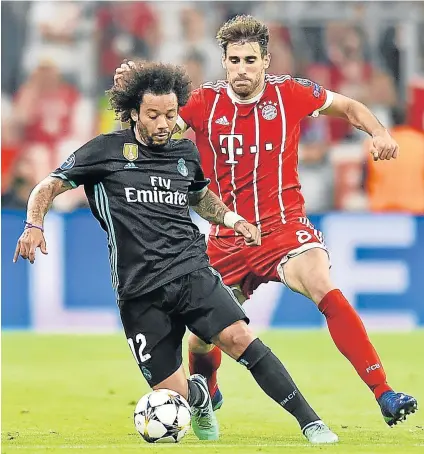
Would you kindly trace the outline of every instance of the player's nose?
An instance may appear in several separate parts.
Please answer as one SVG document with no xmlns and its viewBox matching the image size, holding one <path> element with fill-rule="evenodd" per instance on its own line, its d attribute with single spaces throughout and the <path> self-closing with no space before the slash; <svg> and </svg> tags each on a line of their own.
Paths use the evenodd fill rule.
<svg viewBox="0 0 424 454">
<path fill-rule="evenodd" d="M 157 129 L 161 130 L 165 129 L 168 129 L 168 124 L 165 118 L 166 117 L 159 116 L 157 122 Z"/>
<path fill-rule="evenodd" d="M 241 62 L 238 67 L 238 73 L 239 75 L 243 75 L 246 74 L 246 67 L 244 63 L 242 62 Z"/>
</svg>

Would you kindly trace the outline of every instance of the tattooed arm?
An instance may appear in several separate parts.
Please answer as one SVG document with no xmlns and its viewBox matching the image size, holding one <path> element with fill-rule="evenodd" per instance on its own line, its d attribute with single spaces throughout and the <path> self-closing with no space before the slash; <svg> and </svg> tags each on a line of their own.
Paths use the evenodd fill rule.
<svg viewBox="0 0 424 454">
<path fill-rule="evenodd" d="M 224 217 L 225 213 L 230 211 L 225 204 L 221 201 L 217 195 L 206 187 L 201 191 L 193 193 L 189 193 L 189 202 L 195 212 L 200 216 L 210 222 L 214 224 L 224 225 Z"/>
<path fill-rule="evenodd" d="M 35 257 L 35 252 L 38 246 L 43 254 L 47 254 L 46 244 L 43 232 L 44 217 L 50 208 L 56 196 L 72 188 L 71 184 L 67 181 L 59 178 L 49 176 L 40 182 L 32 191 L 28 201 L 27 214 L 27 225 L 24 231 L 18 240 L 13 260 L 15 263 L 20 255 L 24 259 L 29 259 L 30 263 L 34 263 Z"/>
<path fill-rule="evenodd" d="M 51 207 L 52 203 L 56 196 L 72 188 L 71 184 L 67 181 L 56 177 L 49 176 L 43 180 L 34 188 L 29 197 L 27 209 L 27 222 L 43 227 L 44 218 L 46 214 Z"/>
<path fill-rule="evenodd" d="M 238 233 L 244 236 L 247 245 L 261 245 L 261 238 L 259 230 L 253 225 L 248 223 L 245 219 L 228 209 L 226 205 L 221 201 L 217 195 L 206 187 L 201 191 L 193 193 L 189 193 L 189 202 L 195 212 L 204 219 L 214 224 L 224 225 L 229 228 L 233 228 Z"/>
</svg>

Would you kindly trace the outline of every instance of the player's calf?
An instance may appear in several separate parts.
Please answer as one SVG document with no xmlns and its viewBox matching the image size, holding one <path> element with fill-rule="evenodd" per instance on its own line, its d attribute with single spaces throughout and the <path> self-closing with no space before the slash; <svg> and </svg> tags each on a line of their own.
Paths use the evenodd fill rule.
<svg viewBox="0 0 424 454">
<path fill-rule="evenodd" d="M 188 339 L 189 351 L 189 368 L 191 374 L 200 374 L 206 378 L 208 386 L 209 392 L 212 398 L 213 409 L 218 410 L 223 405 L 223 397 L 219 389 L 217 381 L 217 371 L 221 363 L 222 354 L 220 349 L 214 345 L 206 343 L 193 334 L 190 334 Z"/>
<path fill-rule="evenodd" d="M 258 384 L 265 393 L 296 418 L 300 425 L 301 429 L 320 421 L 319 417 L 309 405 L 280 361 L 271 351 L 268 347 L 255 337 L 244 321 L 239 321 L 226 328 L 214 338 L 214 343 L 226 353 L 245 366 L 251 373 Z M 332 437 L 322 437 L 326 439 L 325 443 L 335 442 L 339 439 L 327 428 Z M 319 439 L 317 443 L 324 442 Z M 312 440 L 307 436 L 308 440 Z"/>
</svg>

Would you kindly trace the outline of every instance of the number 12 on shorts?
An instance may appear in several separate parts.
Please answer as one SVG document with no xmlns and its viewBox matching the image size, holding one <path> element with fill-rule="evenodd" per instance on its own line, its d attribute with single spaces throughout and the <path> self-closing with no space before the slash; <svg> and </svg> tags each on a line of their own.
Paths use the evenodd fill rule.
<svg viewBox="0 0 424 454">
<path fill-rule="evenodd" d="M 146 339 L 146 338 L 143 334 L 139 333 L 135 337 L 137 344 L 140 344 L 138 348 L 138 357 L 135 348 L 134 342 L 132 338 L 128 338 L 127 340 L 133 355 L 137 363 L 138 364 L 142 363 L 150 359 L 151 357 L 152 356 L 148 353 L 146 354 L 142 354 L 147 344 Z"/>
</svg>

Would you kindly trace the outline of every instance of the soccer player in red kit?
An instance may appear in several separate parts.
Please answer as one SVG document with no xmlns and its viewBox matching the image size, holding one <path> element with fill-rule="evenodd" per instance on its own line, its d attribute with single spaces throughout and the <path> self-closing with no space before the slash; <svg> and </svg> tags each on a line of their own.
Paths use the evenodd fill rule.
<svg viewBox="0 0 424 454">
<path fill-rule="evenodd" d="M 376 161 L 397 158 L 398 145 L 368 108 L 359 102 L 328 90 L 309 80 L 293 78 L 287 75 L 273 75 L 265 73 L 271 62 L 267 49 L 269 37 L 268 27 L 250 16 L 237 16 L 223 25 L 216 36 L 223 52 L 222 63 L 228 79 L 212 83 L 206 83 L 192 93 L 188 103 L 180 111 L 179 127 L 182 132 L 190 127 L 194 130 L 205 175 L 211 179 L 211 188 L 235 214 L 258 227 L 262 235 L 262 246 L 255 248 L 246 247 L 242 238 L 229 228 L 212 226 L 208 242 L 208 253 L 212 266 L 220 272 L 225 283 L 232 288 L 241 303 L 262 283 L 277 281 L 311 299 L 326 318 L 331 337 L 339 350 L 351 363 L 361 378 L 374 394 L 386 422 L 390 425 L 395 424 L 417 409 L 417 401 L 411 396 L 394 392 L 387 382 L 383 365 L 367 334 L 361 319 L 339 289 L 332 283 L 329 272 L 329 259 L 322 233 L 311 224 L 306 215 L 298 177 L 298 148 L 301 120 L 308 115 L 315 117 L 321 114 L 343 118 L 372 137 L 373 144 L 372 153 Z M 216 347 L 206 344 L 191 333 L 189 340 L 189 360 L 191 373 L 200 373 L 206 376 L 216 410 L 222 405 L 223 399 L 218 387 L 216 373 L 221 361 L 221 351 Z M 116 71 L 115 82 L 127 66 L 123 65 Z"/>
</svg>

